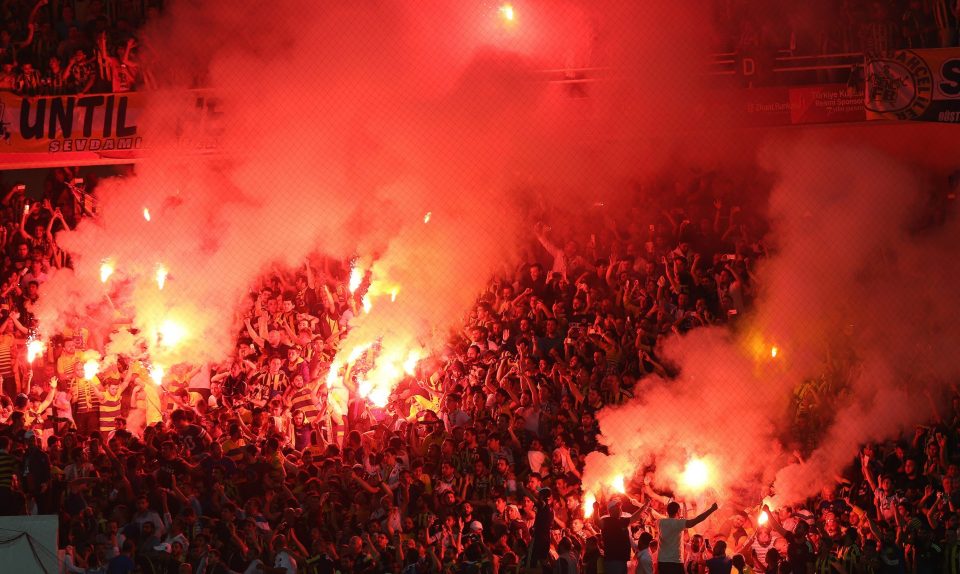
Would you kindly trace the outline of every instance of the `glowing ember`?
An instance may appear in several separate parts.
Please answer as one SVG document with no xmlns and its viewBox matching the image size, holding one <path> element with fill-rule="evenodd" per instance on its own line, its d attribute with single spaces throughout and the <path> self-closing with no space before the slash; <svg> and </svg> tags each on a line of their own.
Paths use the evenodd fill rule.
<svg viewBox="0 0 960 574">
<path fill-rule="evenodd" d="M 774 346 L 772 346 L 770 354 L 771 354 L 771 358 L 777 358 L 779 351 L 778 347 Z"/>
<path fill-rule="evenodd" d="M 584 517 L 588 519 L 592 517 L 594 512 L 593 506 L 596 501 L 595 495 L 591 492 L 587 492 L 585 495 L 583 504 L 584 510 Z"/>
<path fill-rule="evenodd" d="M 162 383 L 163 378 L 165 373 L 163 367 L 156 365 L 152 365 L 149 370 L 149 376 L 153 381 L 155 385 L 160 386 Z"/>
<path fill-rule="evenodd" d="M 362 281 L 363 277 L 362 271 L 356 267 L 353 267 L 351 270 L 348 287 L 351 294 L 355 292 L 359 287 Z"/>
<path fill-rule="evenodd" d="M 176 322 L 168 319 L 163 322 L 159 329 L 159 342 L 166 347 L 171 348 L 176 346 L 186 335 L 186 331 L 183 326 Z"/>
<path fill-rule="evenodd" d="M 425 216 L 424 217 L 424 222 L 425 224 L 429 223 L 430 220 L 432 215 L 432 212 L 427 212 Z"/>
<path fill-rule="evenodd" d="M 150 222 L 151 220 L 151 216 L 150 212 L 148 208 L 144 208 L 143 211 L 143 216 L 145 220 L 145 221 Z"/>
<path fill-rule="evenodd" d="M 769 516 L 767 512 L 764 511 L 759 514 L 757 521 L 757 524 L 760 526 L 766 525 L 769 519 Z"/>
<path fill-rule="evenodd" d="M 164 287 L 165 283 L 168 273 L 168 271 L 164 265 L 160 264 L 157 268 L 156 273 L 156 281 L 159 289 L 162 290 Z"/>
<path fill-rule="evenodd" d="M 626 492 L 625 481 L 625 475 L 621 474 L 614 477 L 611 483 L 611 489 L 619 493 L 623 494 Z"/>
<path fill-rule="evenodd" d="M 42 341 L 37 339 L 32 338 L 27 341 L 27 356 L 28 362 L 32 364 L 36 357 L 43 353 L 45 346 Z"/>
<path fill-rule="evenodd" d="M 706 487 L 710 477 L 710 471 L 706 462 L 701 459 L 695 458 L 691 458 L 688 462 L 681 477 L 681 481 L 689 490 L 697 492 L 701 491 Z"/>
<path fill-rule="evenodd" d="M 99 370 L 99 364 L 96 360 L 90 359 L 84 363 L 83 368 L 84 378 L 88 380 L 94 378 Z"/>
<path fill-rule="evenodd" d="M 508 22 L 513 22 L 515 19 L 515 13 L 514 9 L 512 5 L 508 3 L 501 6 L 500 5 L 499 12 L 503 19 Z"/>
<path fill-rule="evenodd" d="M 114 272 L 115 268 L 113 262 L 109 260 L 104 260 L 100 267 L 100 279 L 102 283 L 106 283 L 109 278 Z"/>
</svg>

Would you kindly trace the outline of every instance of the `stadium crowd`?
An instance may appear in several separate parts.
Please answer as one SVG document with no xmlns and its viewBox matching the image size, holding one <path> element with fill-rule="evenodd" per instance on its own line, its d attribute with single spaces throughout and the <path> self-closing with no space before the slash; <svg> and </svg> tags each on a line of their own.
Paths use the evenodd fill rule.
<svg viewBox="0 0 960 574">
<path fill-rule="evenodd" d="M 11 91 L 25 96 L 123 92 L 157 86 L 150 71 L 151 49 L 138 44 L 138 32 L 144 23 L 160 14 L 164 3 L 158 0 L 40 0 L 7 0 L 0 5 L 0 91 Z M 819 0 L 815 2 L 716 0 L 706 6 L 717 33 L 710 50 L 754 59 L 761 68 L 769 71 L 776 55 L 807 56 L 889 51 L 895 49 L 953 47 L 958 46 L 958 12 L 960 4 L 957 0 Z"/>
<path fill-rule="evenodd" d="M 603 497 L 587 509 L 580 482 L 587 453 L 605 448 L 596 423 L 599 410 L 643 393 L 643 380 L 653 374 L 669 378 L 674 369 L 658 357 L 659 342 L 704 326 L 730 324 L 749 311 L 758 287 L 752 270 L 766 254 L 763 219 L 739 207 L 740 200 L 765 190 L 761 177 L 738 181 L 722 176 L 692 175 L 644 199 L 644 208 L 624 209 L 620 219 L 597 213 L 585 218 L 559 212 L 531 213 L 529 263 L 491 281 L 443 352 L 420 361 L 416 375 L 404 378 L 382 409 L 357 396 L 355 379 L 366 363 L 333 375 L 349 392 L 327 382 L 332 359 L 358 308 L 364 284 L 352 295 L 348 287 L 349 264 L 316 258 L 299 268 L 268 273 L 252 292 L 238 325 L 236 353 L 222 365 L 175 365 L 157 385 L 143 357 L 122 357 L 95 373 L 84 371 L 85 350 L 103 351 L 104 334 L 78 320 L 30 364 L 25 343 L 35 325 L 32 308 L 51 269 L 71 263 L 57 246 L 57 233 L 85 216 L 71 170 L 52 170 L 42 199 L 29 203 L 18 185 L 3 197 L 3 308 L 0 312 L 0 514 L 58 514 L 64 572 L 245 572 L 476 573 L 515 572 L 685 574 L 811 574 L 918 574 L 960 568 L 960 469 L 956 447 L 960 399 L 937 421 L 906 441 L 864 446 L 844 477 L 802 506 L 772 510 L 762 525 L 755 492 L 695 516 L 664 493 L 654 491 L 639 468 L 622 495 Z M 828 417 L 848 366 L 839 365 L 798 393 L 793 428 L 799 440 L 816 441 L 816 421 Z"/>
</svg>

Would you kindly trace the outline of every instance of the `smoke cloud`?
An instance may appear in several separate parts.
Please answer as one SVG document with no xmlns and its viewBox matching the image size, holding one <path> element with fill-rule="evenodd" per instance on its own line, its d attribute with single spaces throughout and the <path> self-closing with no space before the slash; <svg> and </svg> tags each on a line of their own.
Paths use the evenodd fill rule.
<svg viewBox="0 0 960 574">
<path fill-rule="evenodd" d="M 105 326 L 126 321 L 139 330 L 142 341 L 123 334 L 110 341 L 112 352 L 133 352 L 143 346 L 161 362 L 219 360 L 231 351 L 237 329 L 236 311 L 258 276 L 277 263 L 299 268 L 309 254 L 319 252 L 341 259 L 355 255 L 362 270 L 372 270 L 371 312 L 356 319 L 348 348 L 383 336 L 404 348 L 437 343 L 431 338 L 462 315 L 491 273 L 515 262 L 519 238 L 528 236 L 522 189 L 557 187 L 556 202 L 576 202 L 587 183 L 594 190 L 654 171 L 669 155 L 665 145 L 648 145 L 645 152 L 603 153 L 608 141 L 657 132 L 683 120 L 699 91 L 691 89 L 706 27 L 696 9 L 663 2 L 633 7 L 621 2 L 514 2 L 515 21 L 505 21 L 495 4 L 394 1 L 348 3 L 261 2 L 245 0 L 227 5 L 180 1 L 145 31 L 141 52 L 159 86 L 138 126 L 153 147 L 134 175 L 102 183 L 102 214 L 60 237 L 64 247 L 75 254 L 75 271 L 60 271 L 45 286 L 38 313 L 44 335 L 51 335 L 81 316 Z M 579 88 L 546 79 L 608 78 Z M 154 278 L 160 264 L 170 271 L 162 291 Z M 103 261 L 117 270 L 104 284 L 99 280 Z M 644 73 L 611 78 L 613 65 Z M 214 142 L 205 153 L 185 153 Z M 210 90 L 184 93 L 198 84 Z"/>
<path fill-rule="evenodd" d="M 771 217 L 781 221 L 782 253 L 765 271 L 769 285 L 760 316 L 769 329 L 824 357 L 831 337 L 834 351 L 855 353 L 858 369 L 849 376 L 848 388 L 825 438 L 805 463 L 790 466 L 777 473 L 775 488 L 779 501 L 793 503 L 831 483 L 834 475 L 851 462 L 857 444 L 895 438 L 911 426 L 929 420 L 959 370 L 949 354 L 960 337 L 960 328 L 950 318 L 957 312 L 952 294 L 960 284 L 960 276 L 954 266 L 942 263 L 959 236 L 956 220 L 932 227 L 919 225 L 931 183 L 925 173 L 885 154 L 866 149 L 823 145 L 769 158 L 770 166 L 782 173 L 784 182 L 771 197 Z M 800 365 L 811 370 L 813 355 Z M 810 163 L 798 169 L 796 157 Z"/>
<path fill-rule="evenodd" d="M 589 458 L 584 487 L 594 491 L 606 486 L 614 473 L 656 464 L 656 482 L 682 495 L 701 494 L 684 488 L 682 473 L 688 459 L 703 458 L 711 469 L 714 496 L 723 499 L 745 492 L 748 504 L 755 504 L 768 494 L 767 485 L 774 482 L 775 504 L 794 504 L 820 491 L 853 460 L 857 444 L 897 437 L 904 429 L 931 417 L 932 397 L 940 397 L 957 374 L 957 367 L 948 357 L 960 334 L 951 318 L 957 314 L 951 296 L 960 279 L 954 266 L 940 264 L 958 238 L 956 222 L 920 229 L 920 217 L 933 182 L 916 164 L 882 152 L 902 131 L 893 128 L 871 132 L 874 140 L 838 143 L 829 131 L 794 141 L 772 136 L 758 152 L 761 167 L 775 178 L 767 204 L 775 255 L 755 269 L 760 291 L 755 310 L 734 335 L 726 330 L 695 331 L 684 337 L 668 340 L 661 352 L 682 369 L 677 380 L 644 382 L 638 398 L 628 405 L 601 412 L 600 425 L 614 456 L 594 454 Z M 844 385 L 830 425 L 809 457 L 800 464 L 785 454 L 797 446 L 786 439 L 794 389 L 805 379 L 826 374 L 851 355 L 857 368 L 838 384 Z"/>
</svg>

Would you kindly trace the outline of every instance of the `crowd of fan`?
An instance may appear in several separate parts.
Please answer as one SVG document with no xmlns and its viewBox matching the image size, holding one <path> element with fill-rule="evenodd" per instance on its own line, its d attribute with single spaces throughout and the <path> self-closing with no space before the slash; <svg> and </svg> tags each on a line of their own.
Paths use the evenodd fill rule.
<svg viewBox="0 0 960 574">
<path fill-rule="evenodd" d="M 163 3 L 132 0 L 43 1 L 39 2 L 11 0 L 2 3 L 0 38 L 0 91 L 6 90 L 27 96 L 127 92 L 150 84 L 150 77 L 144 68 L 135 33 L 148 19 L 156 17 Z"/>
<path fill-rule="evenodd" d="M 31 364 L 25 358 L 25 341 L 34 325 L 31 309 L 51 267 L 70 265 L 56 245 L 56 234 L 84 215 L 69 169 L 51 172 L 44 199 L 28 202 L 16 186 L 4 198 L 4 310 L 0 314 L 0 514 L 58 514 L 65 572 L 618 572 L 629 560 L 641 574 L 671 574 L 662 522 L 656 519 L 671 501 L 638 476 L 627 489 L 633 495 L 603 499 L 585 510 L 580 482 L 587 453 L 605 448 L 598 436 L 597 411 L 642 393 L 643 378 L 672 373 L 657 357 L 658 342 L 688 330 L 735 321 L 748 310 L 757 288 L 751 271 L 765 254 L 762 220 L 739 209 L 734 189 L 762 192 L 762 181 L 737 183 L 699 175 L 654 196 L 644 210 L 624 210 L 625 219 L 593 217 L 594 226 L 555 230 L 541 222 L 531 227 L 531 262 L 492 281 L 444 352 L 422 360 L 415 376 L 404 378 L 384 409 L 356 396 L 355 377 L 366 361 L 331 378 L 327 375 L 365 286 L 352 295 L 347 286 L 350 265 L 318 258 L 288 272 L 271 273 L 253 294 L 239 321 L 236 355 L 222 365 L 172 367 L 160 384 L 153 384 L 147 357 L 121 357 L 95 374 L 83 372 L 85 349 L 102 350 L 104 334 L 87 329 L 80 318 Z M 803 506 L 772 511 L 769 524 L 757 525 L 754 500 L 729 506 L 682 540 L 684 574 L 933 573 L 941 565 L 960 568 L 960 467 L 955 462 L 960 400 L 936 427 L 920 427 L 912 441 L 865 447 L 843 480 Z M 657 197 L 684 198 L 679 205 L 665 204 L 656 218 L 645 217 Z M 559 213 L 531 214 L 533 220 L 561 223 L 575 219 Z"/>
</svg>

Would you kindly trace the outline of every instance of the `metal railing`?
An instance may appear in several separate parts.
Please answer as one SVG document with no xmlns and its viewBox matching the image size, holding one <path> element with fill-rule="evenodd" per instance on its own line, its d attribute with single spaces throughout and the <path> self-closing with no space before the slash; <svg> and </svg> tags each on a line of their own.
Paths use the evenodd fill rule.
<svg viewBox="0 0 960 574">
<path fill-rule="evenodd" d="M 864 57 L 863 52 L 853 52 L 810 55 L 795 55 L 790 51 L 782 50 L 774 57 L 771 72 L 775 74 L 786 75 L 804 72 L 824 72 L 849 70 L 863 63 Z M 751 55 L 742 55 L 735 52 L 729 52 L 712 55 L 708 64 L 708 73 L 712 75 L 724 75 L 749 77 L 755 75 L 758 69 L 758 57 Z"/>
<path fill-rule="evenodd" d="M 727 52 L 710 55 L 702 70 L 705 75 L 740 78 L 747 82 L 763 73 L 772 78 L 767 84 L 771 85 L 801 83 L 806 81 L 815 82 L 817 74 L 836 74 L 847 73 L 863 64 L 864 56 L 863 52 L 851 52 L 814 55 L 796 55 L 790 50 L 780 50 L 772 60 L 772 67 L 767 70 L 763 69 L 760 56 Z M 582 67 L 584 68 L 548 69 L 538 71 L 536 78 L 553 83 L 589 83 L 625 77 L 629 70 L 611 67 Z"/>
</svg>

